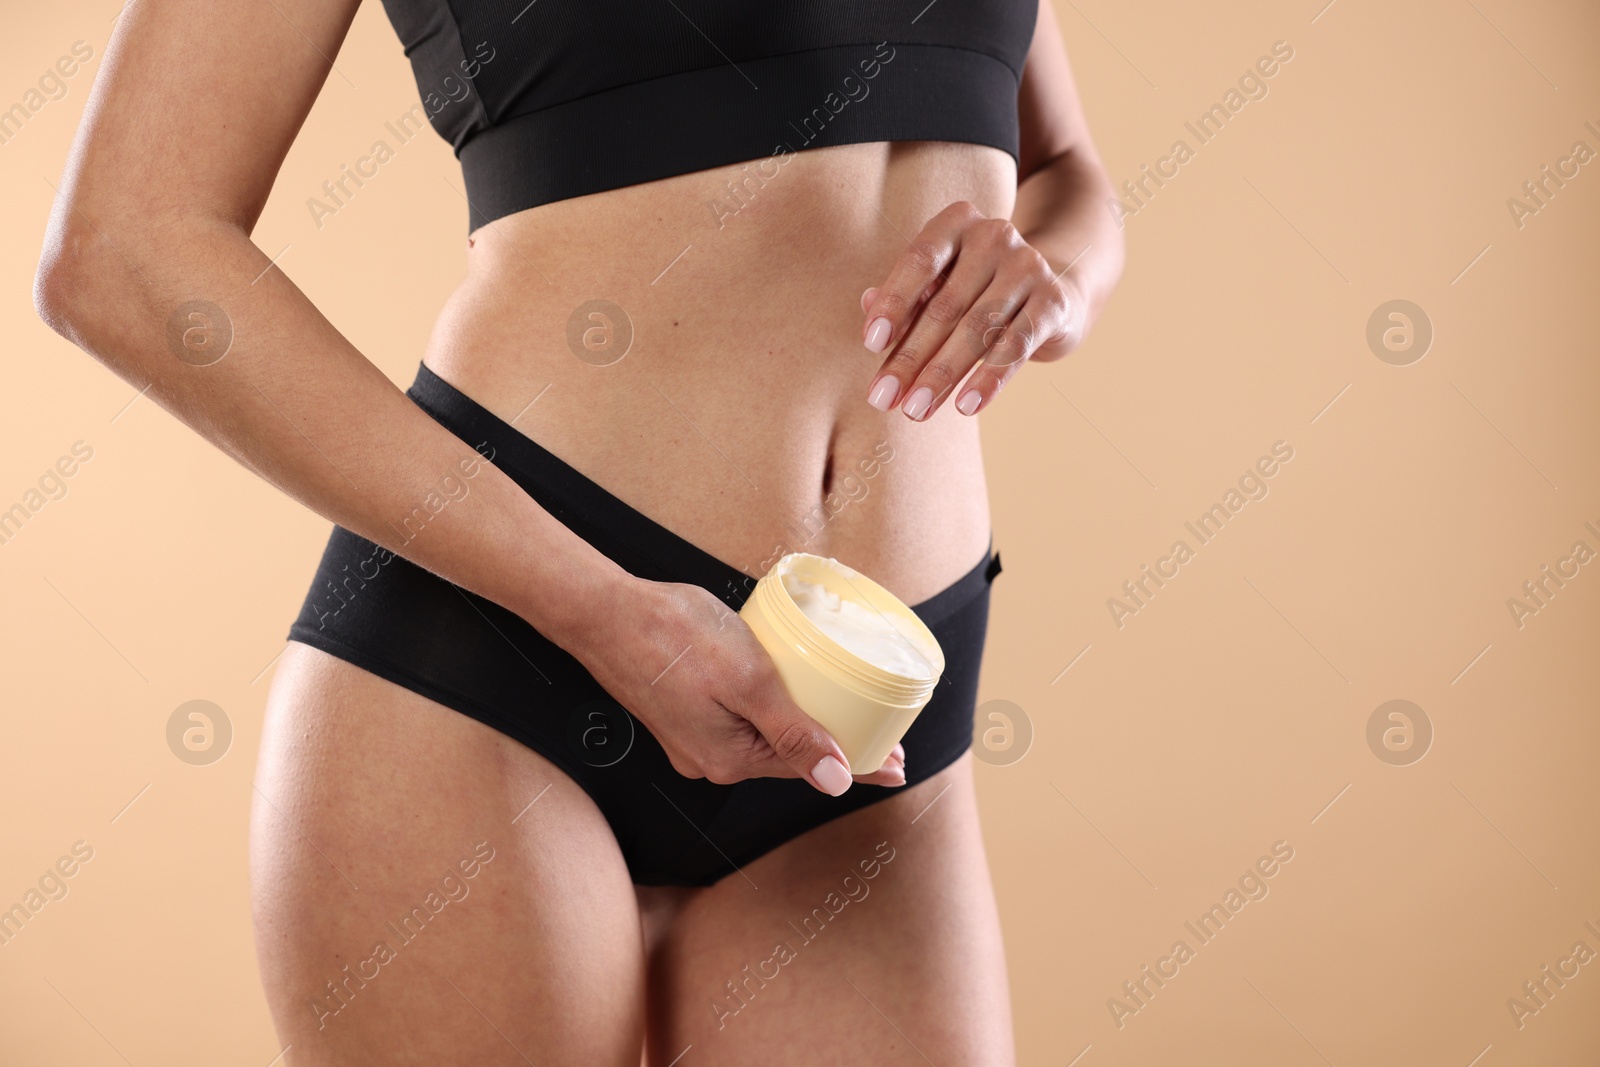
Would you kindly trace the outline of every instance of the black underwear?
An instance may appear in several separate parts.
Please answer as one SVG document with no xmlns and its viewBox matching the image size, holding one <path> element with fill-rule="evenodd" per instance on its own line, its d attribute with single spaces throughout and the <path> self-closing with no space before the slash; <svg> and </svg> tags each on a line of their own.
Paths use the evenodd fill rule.
<svg viewBox="0 0 1600 1067">
<path fill-rule="evenodd" d="M 709 885 L 812 827 L 892 795 L 902 788 L 855 783 L 839 798 L 830 797 L 800 779 L 756 778 L 727 785 L 681 776 L 648 730 L 600 687 L 582 664 L 510 610 L 467 591 L 341 527 L 335 526 L 304 605 L 288 635 L 497 729 L 544 756 L 575 780 L 607 818 L 636 885 Z M 698 584 L 738 611 L 757 581 L 631 507 L 421 365 L 408 394 L 424 411 L 491 460 L 547 510 L 601 552 L 641 579 Z M 938 638 L 948 663 L 933 696 L 903 738 L 908 786 L 927 778 L 950 764 L 971 746 L 978 675 L 987 626 L 990 584 L 1000 569 L 999 555 L 990 552 L 960 579 L 912 608 Z"/>
</svg>

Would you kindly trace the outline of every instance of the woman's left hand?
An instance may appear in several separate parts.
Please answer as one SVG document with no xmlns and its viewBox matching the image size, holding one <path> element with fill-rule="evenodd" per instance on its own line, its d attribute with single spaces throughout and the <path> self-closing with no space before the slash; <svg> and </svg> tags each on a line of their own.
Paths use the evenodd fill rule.
<svg viewBox="0 0 1600 1067">
<path fill-rule="evenodd" d="M 1087 304 L 1078 284 L 1065 269 L 1058 273 L 1007 219 L 985 217 L 973 204 L 959 200 L 936 215 L 926 224 L 892 268 L 884 285 L 863 292 L 863 343 L 871 353 L 889 353 L 869 388 L 868 401 L 885 412 L 897 405 L 912 420 L 928 419 L 977 363 L 954 403 L 960 413 L 971 416 L 988 404 L 1027 359 L 1051 361 L 1068 354 L 1082 338 Z"/>
</svg>

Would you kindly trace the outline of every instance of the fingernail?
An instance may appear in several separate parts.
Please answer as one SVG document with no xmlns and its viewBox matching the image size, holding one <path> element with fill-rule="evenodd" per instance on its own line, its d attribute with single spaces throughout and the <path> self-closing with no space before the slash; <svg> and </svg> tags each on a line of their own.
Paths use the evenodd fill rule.
<svg viewBox="0 0 1600 1067">
<path fill-rule="evenodd" d="M 933 396 L 933 391 L 926 385 L 915 390 L 906 401 L 902 408 L 906 415 L 914 420 L 920 419 L 926 412 L 931 403 Z"/>
<path fill-rule="evenodd" d="M 812 769 L 811 776 L 814 781 L 822 790 L 835 797 L 842 795 L 850 786 L 853 780 L 847 768 L 831 755 L 824 755 Z"/>
<path fill-rule="evenodd" d="M 874 298 L 877 291 L 875 287 L 869 287 L 862 292 L 861 303 L 862 311 L 865 312 L 870 306 Z"/>
<path fill-rule="evenodd" d="M 905 757 L 905 751 L 903 743 L 897 743 L 891 751 L 891 755 L 899 757 L 903 761 Z"/>
<path fill-rule="evenodd" d="M 899 388 L 898 380 L 891 375 L 884 375 L 876 382 L 869 395 L 868 402 L 874 407 L 886 412 L 891 408 L 898 394 Z"/>
<path fill-rule="evenodd" d="M 892 326 L 887 318 L 880 316 L 872 321 L 867 331 L 864 342 L 866 348 L 873 353 L 882 353 L 887 346 L 892 330 Z"/>
<path fill-rule="evenodd" d="M 956 407 L 964 415 L 972 415 L 980 405 L 982 398 L 980 393 L 974 388 L 963 393 L 961 397 L 957 399 Z"/>
</svg>

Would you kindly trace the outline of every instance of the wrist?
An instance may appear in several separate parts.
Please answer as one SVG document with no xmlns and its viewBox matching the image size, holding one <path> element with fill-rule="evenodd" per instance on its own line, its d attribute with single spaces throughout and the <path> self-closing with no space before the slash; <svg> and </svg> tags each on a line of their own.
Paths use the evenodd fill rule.
<svg viewBox="0 0 1600 1067">
<path fill-rule="evenodd" d="M 581 661 L 610 628 L 614 619 L 626 616 L 627 605 L 635 595 L 642 581 L 596 550 L 590 548 L 586 558 L 570 564 L 563 560 L 548 560 L 524 590 L 517 613 L 543 635 Z"/>
<path fill-rule="evenodd" d="M 1067 293 L 1080 299 L 1092 322 L 1121 278 L 1126 252 L 1123 231 L 1106 212 L 1102 204 L 1115 193 L 1097 164 L 1063 159 L 1064 170 L 1041 179 L 1025 206 L 1020 200 L 1013 217 L 1022 238 L 1043 255 Z"/>
<path fill-rule="evenodd" d="M 1098 318 L 1121 274 L 1122 252 L 1120 241 L 1107 242 L 1105 247 L 1098 247 L 1093 243 L 1082 243 L 1072 252 L 1061 247 L 1064 242 L 1045 239 L 1035 246 L 1055 273 L 1055 285 L 1065 296 L 1069 305 L 1073 337 L 1071 347 L 1075 348 Z"/>
</svg>

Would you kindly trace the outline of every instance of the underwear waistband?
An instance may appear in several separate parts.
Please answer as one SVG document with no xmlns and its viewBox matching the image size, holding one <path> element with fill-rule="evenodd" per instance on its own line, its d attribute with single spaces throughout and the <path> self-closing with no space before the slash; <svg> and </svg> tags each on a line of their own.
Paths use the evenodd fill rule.
<svg viewBox="0 0 1600 1067">
<path fill-rule="evenodd" d="M 474 447 L 489 446 L 491 461 L 564 525 L 635 576 L 651 581 L 690 582 L 710 590 L 737 612 L 753 590 L 757 580 L 643 514 L 419 363 L 417 375 L 406 394 L 433 419 Z M 1002 569 L 991 537 L 984 558 L 965 574 L 928 599 L 911 606 L 925 622 L 932 623 L 963 606 L 984 589 Z"/>
</svg>

